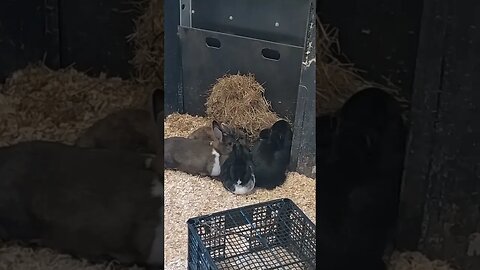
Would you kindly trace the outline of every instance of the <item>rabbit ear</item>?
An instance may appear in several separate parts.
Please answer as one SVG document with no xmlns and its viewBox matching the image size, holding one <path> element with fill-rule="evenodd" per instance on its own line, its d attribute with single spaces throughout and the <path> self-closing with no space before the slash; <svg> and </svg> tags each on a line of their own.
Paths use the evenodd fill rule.
<svg viewBox="0 0 480 270">
<path fill-rule="evenodd" d="M 222 123 L 220 124 L 221 128 L 221 132 L 222 131 L 224 136 L 229 135 L 233 135 L 235 134 L 234 129 L 227 125 L 228 124 Z"/>
<path fill-rule="evenodd" d="M 271 133 L 271 129 L 268 128 L 266 129 L 261 130 L 260 134 L 259 135 L 260 138 L 263 139 L 268 139 Z"/>
<path fill-rule="evenodd" d="M 229 127 L 224 123 L 219 124 L 221 125 L 222 130 L 227 131 L 229 130 Z"/>
<path fill-rule="evenodd" d="M 213 120 L 212 123 L 212 127 L 214 136 L 218 141 L 223 142 L 223 132 L 220 126 L 217 121 Z"/>
</svg>

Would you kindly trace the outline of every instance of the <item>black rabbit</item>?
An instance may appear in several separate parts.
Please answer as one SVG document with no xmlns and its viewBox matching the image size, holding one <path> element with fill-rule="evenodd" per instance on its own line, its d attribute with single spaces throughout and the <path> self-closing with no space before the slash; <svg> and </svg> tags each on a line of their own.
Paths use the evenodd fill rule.
<svg viewBox="0 0 480 270">
<path fill-rule="evenodd" d="M 283 184 L 286 179 L 286 171 L 290 161 L 290 155 L 293 133 L 289 123 L 284 120 L 280 120 L 273 124 L 271 128 L 262 130 L 260 134 L 259 139 L 255 144 L 252 150 L 253 161 L 254 165 L 254 171 L 256 179 L 256 187 L 270 189 L 272 189 Z"/>
<path fill-rule="evenodd" d="M 254 189 L 256 182 L 256 178 L 254 172 L 254 168 L 252 158 L 250 151 L 247 147 L 239 143 L 233 144 L 233 150 L 225 161 L 222 165 L 220 179 L 227 190 L 235 194 L 246 194 L 250 192 Z"/>
<path fill-rule="evenodd" d="M 328 157 L 317 161 L 318 166 L 317 175 L 317 223 L 319 262 L 321 269 L 330 270 L 364 269 L 377 270 L 386 270 L 383 257 L 390 233 L 395 225 L 398 212 L 398 198 L 403 166 L 403 159 L 406 136 L 406 131 L 401 115 L 400 105 L 393 97 L 384 91 L 376 88 L 368 88 L 358 92 L 348 99 L 339 112 L 338 127 L 333 131 L 332 150 Z"/>
</svg>

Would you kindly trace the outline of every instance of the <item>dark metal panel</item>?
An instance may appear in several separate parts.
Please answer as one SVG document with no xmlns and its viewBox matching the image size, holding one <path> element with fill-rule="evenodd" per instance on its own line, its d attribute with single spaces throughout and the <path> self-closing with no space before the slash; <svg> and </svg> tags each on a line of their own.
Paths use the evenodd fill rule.
<svg viewBox="0 0 480 270">
<path fill-rule="evenodd" d="M 273 110 L 283 117 L 287 117 L 293 121 L 295 117 L 295 111 L 303 52 L 303 48 L 258 40 L 220 33 L 202 30 L 186 28 L 180 26 L 179 31 L 182 49 L 183 75 L 184 105 L 186 113 L 197 115 L 205 115 L 206 94 L 216 80 L 226 74 L 235 74 L 239 72 L 242 74 L 253 73 L 258 81 L 265 87 L 265 97 L 271 102 Z M 278 61 L 267 59 L 261 55 L 264 48 L 269 48 L 279 52 L 281 57 Z M 205 41 L 207 37 L 218 39 L 222 44 L 219 49 L 206 46 Z"/>
<path fill-rule="evenodd" d="M 87 1 L 61 1 L 60 9 L 61 47 L 61 53 L 62 65 L 65 66 L 75 63 L 75 67 L 83 71 L 88 71 L 92 74 L 97 74 L 100 72 L 104 72 L 112 76 L 120 76 L 127 79 L 133 71 L 133 67 L 129 62 L 133 57 L 132 43 L 127 42 L 127 36 L 134 32 L 134 18 L 140 14 L 132 11 L 133 7 L 130 3 L 113 0 L 89 0 Z"/>
<path fill-rule="evenodd" d="M 221 0 L 181 0 L 182 4 L 186 6 L 182 9 L 182 17 L 187 19 L 181 21 L 183 26 L 259 39 L 275 42 L 294 45 L 303 47 L 305 39 L 306 29 L 308 22 L 308 15 L 311 0 L 231 0 L 227 1 Z"/>
<path fill-rule="evenodd" d="M 180 43 L 177 30 L 180 22 L 179 15 L 180 17 L 180 12 L 179 1 L 164 1 L 164 51 L 164 72 L 165 96 L 164 100 L 165 116 L 166 116 L 174 112 L 183 112 L 183 105 L 182 103 L 183 97 L 181 74 L 182 69 Z"/>
<path fill-rule="evenodd" d="M 313 4 L 310 13 L 310 20 L 311 24 L 308 29 L 306 48 L 303 62 L 299 88 L 298 93 L 296 111 L 296 120 L 294 124 L 294 128 L 295 132 L 293 138 L 291 156 L 290 170 L 294 169 L 298 172 L 307 176 L 314 178 L 316 177 L 316 132 L 315 109 L 316 103 L 315 99 L 316 95 L 316 38 L 315 15 L 315 4 Z"/>
<path fill-rule="evenodd" d="M 54 33 L 58 31 L 55 21 L 57 16 L 56 7 L 56 0 L 23 0 L 19 1 L 9 0 L 0 1 L 0 81 L 2 81 L 13 72 L 24 67 L 29 63 L 41 61 L 45 59 L 45 63 L 54 69 L 58 64 L 58 52 L 54 48 L 59 46 Z"/>
</svg>

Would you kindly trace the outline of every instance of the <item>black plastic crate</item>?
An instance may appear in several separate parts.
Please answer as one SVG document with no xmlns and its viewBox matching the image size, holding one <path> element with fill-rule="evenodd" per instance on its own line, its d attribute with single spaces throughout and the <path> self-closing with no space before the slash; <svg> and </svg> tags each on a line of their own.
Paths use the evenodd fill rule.
<svg viewBox="0 0 480 270">
<path fill-rule="evenodd" d="M 187 221 L 188 227 L 188 270 L 207 269 L 211 270 L 228 269 L 316 269 L 315 255 L 316 251 L 316 239 L 315 226 L 301 210 L 289 199 L 280 199 L 215 213 L 190 219 Z"/>
</svg>

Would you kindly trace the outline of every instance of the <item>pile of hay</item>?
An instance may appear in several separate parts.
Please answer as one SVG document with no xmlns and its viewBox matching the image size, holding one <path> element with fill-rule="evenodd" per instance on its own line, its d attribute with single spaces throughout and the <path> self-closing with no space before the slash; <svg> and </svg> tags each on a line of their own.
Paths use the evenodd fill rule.
<svg viewBox="0 0 480 270">
<path fill-rule="evenodd" d="M 207 177 L 194 176 L 180 171 L 165 170 L 165 250 L 165 269 L 177 270 L 186 269 L 188 240 L 186 221 L 190 218 L 214 212 L 281 198 L 290 198 L 300 207 L 311 220 L 315 223 L 315 180 L 296 173 L 289 173 L 285 184 L 271 191 L 263 190 L 256 190 L 253 194 L 238 196 L 226 191 L 220 181 Z M 168 116 L 164 123 L 164 137 L 180 136 L 185 137 L 198 128 L 207 124 L 210 119 L 175 113 Z"/>
<path fill-rule="evenodd" d="M 164 69 L 163 65 L 164 55 L 164 30 L 163 25 L 164 19 L 163 4 L 163 0 L 152 0 L 148 1 L 142 0 L 136 3 L 137 9 L 141 11 L 142 15 L 135 20 L 135 32 L 128 36 L 128 40 L 134 44 L 135 55 L 131 62 L 134 66 L 136 70 L 136 79 L 142 83 L 156 87 L 161 87 L 163 90 L 164 78 Z"/>
<path fill-rule="evenodd" d="M 141 108 L 147 105 L 149 92 L 138 84 L 116 78 L 107 78 L 103 73 L 96 78 L 88 76 L 70 67 L 62 70 L 54 71 L 40 64 L 28 66 L 24 69 L 16 72 L 7 79 L 0 92 L 0 145 L 5 145 L 27 140 L 39 139 L 69 143 L 73 143 L 79 133 L 99 119 L 116 110 L 129 107 Z"/>
<path fill-rule="evenodd" d="M 138 108 L 146 105 L 148 100 L 148 92 L 142 87 L 135 83 L 117 78 L 108 78 L 103 74 L 98 77 L 89 77 L 82 73 L 70 68 L 57 71 L 53 71 L 42 65 L 32 65 L 16 72 L 7 79 L 4 85 L 0 85 L 0 146 L 10 145 L 18 142 L 38 139 L 61 142 L 71 144 L 84 129 L 97 120 L 118 109 L 132 107 Z M 0 270 L 14 269 L 31 270 L 61 269 L 70 270 L 90 270 L 143 269 L 136 267 L 126 268 L 114 263 L 94 264 L 44 248 L 38 248 L 22 247 L 13 243 L 0 243 Z"/>
<path fill-rule="evenodd" d="M 244 75 L 237 74 L 235 75 L 226 75 L 218 80 L 209 91 L 209 95 L 206 104 L 207 109 L 206 112 L 208 118 L 217 120 L 225 123 L 233 127 L 244 130 L 249 138 L 254 139 L 262 129 L 271 127 L 279 118 L 271 109 L 270 103 L 265 99 L 264 95 L 265 89 L 257 82 L 252 74 Z"/>
</svg>

